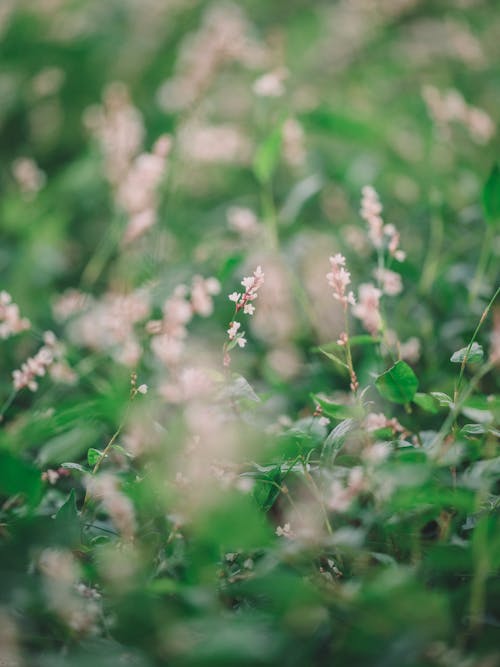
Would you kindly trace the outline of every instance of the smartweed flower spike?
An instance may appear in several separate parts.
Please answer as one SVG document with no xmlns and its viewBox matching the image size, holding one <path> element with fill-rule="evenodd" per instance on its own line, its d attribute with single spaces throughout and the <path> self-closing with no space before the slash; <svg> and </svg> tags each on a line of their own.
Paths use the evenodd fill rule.
<svg viewBox="0 0 500 667">
<path fill-rule="evenodd" d="M 381 251 L 384 247 L 385 242 L 390 255 L 398 261 L 404 261 L 406 254 L 399 247 L 400 235 L 394 225 L 390 224 L 385 225 L 381 216 L 382 208 L 377 192 L 372 186 L 368 185 L 362 188 L 362 194 L 360 216 L 368 223 L 368 235 L 375 249 Z"/>
<path fill-rule="evenodd" d="M 241 310 L 244 314 L 253 315 L 255 311 L 255 307 L 251 302 L 255 300 L 258 296 L 257 292 L 264 283 L 264 272 L 259 264 L 252 276 L 244 277 L 240 284 L 245 288 L 245 292 L 234 292 L 228 296 L 229 300 L 235 303 L 235 309 L 233 318 L 227 331 L 230 343 L 226 343 L 224 347 L 224 365 L 228 366 L 230 362 L 230 358 L 228 352 L 236 345 L 243 348 L 246 344 L 245 332 L 240 331 L 241 323 L 235 319 L 237 315 Z"/>
<path fill-rule="evenodd" d="M 29 329 L 31 325 L 29 320 L 27 318 L 21 317 L 19 308 L 17 304 L 13 303 L 10 294 L 5 291 L 0 291 L 0 339 L 6 339 L 16 334 Z"/>
<path fill-rule="evenodd" d="M 334 289 L 333 296 L 344 305 L 344 309 L 347 309 L 347 304 L 355 305 L 355 298 L 353 292 L 349 291 L 346 295 L 346 288 L 351 283 L 350 272 L 346 270 L 345 265 L 346 261 L 344 256 L 338 253 L 330 258 L 331 270 L 326 276 L 328 284 Z"/>
</svg>

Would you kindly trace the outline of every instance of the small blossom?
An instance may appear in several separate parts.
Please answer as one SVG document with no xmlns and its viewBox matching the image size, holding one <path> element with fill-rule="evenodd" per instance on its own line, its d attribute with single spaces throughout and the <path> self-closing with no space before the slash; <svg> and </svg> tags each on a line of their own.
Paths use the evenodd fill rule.
<svg viewBox="0 0 500 667">
<path fill-rule="evenodd" d="M 255 307 L 251 304 L 245 304 L 244 308 L 243 309 L 244 314 L 253 315 L 255 311 Z"/>
<path fill-rule="evenodd" d="M 290 523 L 286 522 L 282 527 L 278 526 L 275 531 L 276 535 L 280 537 L 285 537 L 290 539 L 290 538 L 294 537 L 294 533 L 291 527 Z"/>
<path fill-rule="evenodd" d="M 10 294 L 5 291 L 0 291 L 0 338 L 5 339 L 11 336 L 26 330 L 30 328 L 31 324 L 29 320 L 26 318 L 21 317 L 19 308 L 17 304 L 13 303 Z"/>
<path fill-rule="evenodd" d="M 279 97 L 283 95 L 285 91 L 284 82 L 288 75 L 288 71 L 284 68 L 280 68 L 263 75 L 256 80 L 253 85 L 253 91 L 257 96 L 264 97 Z"/>
<path fill-rule="evenodd" d="M 350 274 L 345 268 L 345 257 L 338 253 L 330 258 L 331 270 L 326 276 L 328 283 L 334 290 L 333 296 L 347 308 L 348 304 L 355 305 L 354 293 L 350 290 L 346 295 L 346 288 L 351 283 Z"/>
<path fill-rule="evenodd" d="M 146 384 L 142 384 L 137 388 L 137 392 L 144 395 L 147 394 L 148 390 L 148 385 Z"/>
<path fill-rule="evenodd" d="M 319 425 L 324 426 L 328 426 L 330 423 L 330 419 L 324 416 L 320 416 L 318 420 Z"/>
<path fill-rule="evenodd" d="M 247 341 L 246 337 L 245 339 L 243 334 L 239 336 L 238 335 L 237 342 L 236 340 L 238 346 L 241 348 L 245 347 Z"/>
<path fill-rule="evenodd" d="M 228 296 L 229 300 L 236 303 L 238 302 L 241 296 L 241 294 L 242 293 L 234 292 Z"/>
<path fill-rule="evenodd" d="M 377 334 L 381 327 L 382 321 L 379 309 L 379 302 L 383 292 L 370 283 L 360 284 L 359 293 L 359 303 L 353 307 L 353 312 L 354 316 L 361 320 L 365 328 L 374 336 Z"/>
<path fill-rule="evenodd" d="M 236 336 L 240 327 L 241 327 L 241 323 L 236 321 L 230 323 L 230 327 L 227 331 L 230 340 L 233 340 Z"/>
<path fill-rule="evenodd" d="M 402 282 L 400 274 L 385 268 L 378 268 L 374 270 L 374 275 L 380 285 L 383 292 L 390 296 L 394 296 L 400 294 L 403 288 Z"/>
</svg>

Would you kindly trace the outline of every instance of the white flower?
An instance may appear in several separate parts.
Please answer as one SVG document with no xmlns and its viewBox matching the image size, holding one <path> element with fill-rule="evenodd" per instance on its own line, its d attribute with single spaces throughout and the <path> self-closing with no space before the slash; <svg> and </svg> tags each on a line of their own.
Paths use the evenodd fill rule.
<svg viewBox="0 0 500 667">
<path fill-rule="evenodd" d="M 245 347 L 247 340 L 248 339 L 244 338 L 244 335 L 240 335 L 237 339 L 237 345 L 241 348 Z"/>
<path fill-rule="evenodd" d="M 148 385 L 146 384 L 141 384 L 137 389 L 138 393 L 145 395 L 147 393 L 148 389 Z"/>
<path fill-rule="evenodd" d="M 233 340 L 236 336 L 241 324 L 240 322 L 235 321 L 230 324 L 230 328 L 227 330 L 230 340 Z"/>
<path fill-rule="evenodd" d="M 236 303 L 238 302 L 241 296 L 241 293 L 233 292 L 232 294 L 228 295 L 229 300 Z"/>
<path fill-rule="evenodd" d="M 253 315 L 255 311 L 255 307 L 251 304 L 246 303 L 243 310 L 244 314 Z"/>
</svg>

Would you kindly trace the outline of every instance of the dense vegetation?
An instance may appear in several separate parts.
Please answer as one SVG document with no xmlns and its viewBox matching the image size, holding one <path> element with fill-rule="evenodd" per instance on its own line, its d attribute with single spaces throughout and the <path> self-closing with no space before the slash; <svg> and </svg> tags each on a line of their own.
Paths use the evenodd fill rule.
<svg viewBox="0 0 500 667">
<path fill-rule="evenodd" d="M 244 0 L 237 2 L 189 0 L 1 0 L 0 17 L 0 665 L 12 667 L 323 665 L 438 667 L 500 666 L 500 481 L 499 420 L 500 311 L 498 304 L 500 192 L 498 113 L 500 106 L 500 8 L 495 0 Z"/>
</svg>

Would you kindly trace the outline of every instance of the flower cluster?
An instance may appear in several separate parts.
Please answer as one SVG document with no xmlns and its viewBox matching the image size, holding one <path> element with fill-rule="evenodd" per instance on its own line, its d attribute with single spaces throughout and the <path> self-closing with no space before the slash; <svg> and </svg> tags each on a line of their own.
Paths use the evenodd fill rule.
<svg viewBox="0 0 500 667">
<path fill-rule="evenodd" d="M 80 295 L 76 300 L 78 304 L 86 305 L 87 309 L 69 323 L 68 330 L 69 337 L 76 343 L 96 350 L 109 351 L 115 360 L 127 366 L 135 366 L 143 352 L 135 330 L 135 325 L 147 318 L 150 312 L 150 300 L 148 292 L 142 288 L 126 294 L 106 293 L 99 301 L 86 300 Z"/>
<path fill-rule="evenodd" d="M 18 391 L 26 387 L 34 393 L 38 388 L 37 377 L 43 377 L 56 358 L 57 354 L 57 340 L 55 335 L 49 331 L 44 334 L 44 344 L 39 350 L 34 357 L 29 358 L 22 364 L 21 369 L 13 371 L 13 381 L 14 389 Z"/>
<path fill-rule="evenodd" d="M 349 291 L 346 295 L 346 288 L 351 283 L 350 272 L 346 270 L 345 265 L 346 261 L 344 256 L 339 253 L 330 257 L 331 270 L 326 276 L 328 283 L 334 290 L 333 294 L 334 298 L 344 305 L 346 309 L 348 304 L 355 305 L 355 298 L 353 292 Z"/>
<path fill-rule="evenodd" d="M 486 144 L 492 139 L 496 130 L 494 122 L 484 110 L 467 104 L 459 90 L 452 89 L 442 92 L 433 86 L 427 85 L 423 87 L 422 94 L 430 115 L 445 136 L 449 135 L 449 123 L 454 122 L 462 124 L 468 131 L 473 141 L 479 144 Z"/>
<path fill-rule="evenodd" d="M 30 328 L 30 321 L 26 318 L 21 317 L 19 308 L 17 304 L 13 303 L 10 294 L 5 291 L 0 291 L 0 338 L 5 339 Z"/>
<path fill-rule="evenodd" d="M 368 225 L 368 235 L 373 245 L 377 250 L 381 250 L 386 243 L 390 255 L 398 261 L 404 261 L 406 255 L 399 247 L 400 235 L 393 224 L 385 224 L 381 216 L 382 210 L 382 205 L 375 189 L 372 186 L 368 185 L 362 188 L 362 196 L 360 214 Z"/>
<path fill-rule="evenodd" d="M 141 153 L 133 162 L 117 192 L 117 202 L 128 215 L 129 220 L 124 237 L 124 243 L 127 244 L 137 239 L 156 223 L 156 211 L 158 206 L 157 195 L 157 188 L 166 171 L 166 162 L 171 146 L 171 138 L 167 135 L 162 135 L 155 143 L 151 152 Z"/>
<path fill-rule="evenodd" d="M 116 204 L 128 215 L 128 224 L 125 231 L 123 243 L 127 245 L 138 238 L 155 224 L 158 204 L 156 191 L 166 171 L 166 162 L 171 146 L 171 138 L 167 135 L 160 136 L 155 143 L 151 152 L 141 152 L 144 133 L 142 118 L 140 112 L 131 104 L 127 88 L 118 82 L 107 87 L 104 93 L 104 102 L 102 107 L 92 107 L 86 111 L 85 120 L 88 128 L 97 138 L 104 156 L 106 176 L 113 189 Z"/>
<path fill-rule="evenodd" d="M 248 315 L 253 315 L 255 311 L 255 307 L 251 302 L 255 300 L 258 296 L 257 292 L 264 283 L 264 272 L 259 264 L 252 276 L 244 277 L 241 283 L 245 289 L 245 292 L 233 292 L 228 297 L 235 305 L 235 315 L 240 311 Z M 229 329 L 227 331 L 232 346 L 237 345 L 243 348 L 246 344 L 245 332 L 240 332 L 241 323 L 234 319 L 230 323 Z M 224 364 L 228 366 L 229 360 L 225 354 Z"/>
<path fill-rule="evenodd" d="M 252 27 L 241 9 L 237 5 L 225 3 L 224 5 L 214 5 L 209 7 L 203 16 L 201 26 L 196 32 L 189 34 L 181 46 L 173 77 L 163 82 L 158 92 L 158 101 L 164 111 L 175 112 L 190 108 L 194 103 L 208 88 L 219 70 L 226 64 L 237 62 L 248 68 L 264 66 L 268 58 L 267 49 L 251 36 Z"/>
<path fill-rule="evenodd" d="M 379 309 L 379 304 L 382 294 L 381 290 L 370 283 L 362 283 L 359 288 L 359 302 L 353 307 L 352 311 L 354 316 L 361 320 L 365 329 L 375 336 L 381 328 L 382 320 Z"/>
<path fill-rule="evenodd" d="M 116 477 L 108 473 L 104 473 L 97 476 L 89 477 L 87 484 L 87 491 L 90 497 L 101 502 L 105 510 L 108 514 L 123 539 L 127 541 L 132 541 L 134 537 L 136 529 L 136 524 L 134 508 L 130 498 L 121 492 Z"/>
<path fill-rule="evenodd" d="M 45 185 L 46 179 L 45 173 L 41 170 L 33 159 L 25 157 L 22 157 L 15 160 L 12 165 L 12 173 L 21 191 L 29 198 L 35 196 L 38 192 Z"/>
<path fill-rule="evenodd" d="M 211 316 L 213 309 L 213 297 L 220 292 L 220 283 L 216 278 L 210 277 L 206 279 L 199 275 L 194 275 L 190 289 L 187 285 L 181 284 L 176 287 L 171 297 L 165 301 L 162 308 L 163 318 L 159 320 L 150 320 L 146 325 L 147 332 L 153 335 L 151 346 L 156 357 L 167 367 L 171 369 L 179 364 L 184 350 L 187 333 L 187 325 L 195 314 L 205 317 Z"/>
</svg>

